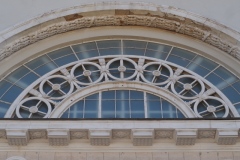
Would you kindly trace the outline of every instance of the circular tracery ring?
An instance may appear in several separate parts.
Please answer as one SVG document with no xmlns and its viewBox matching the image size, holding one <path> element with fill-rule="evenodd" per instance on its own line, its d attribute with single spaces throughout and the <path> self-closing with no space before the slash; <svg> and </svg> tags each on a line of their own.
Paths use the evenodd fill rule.
<svg viewBox="0 0 240 160">
<path fill-rule="evenodd" d="M 51 104 L 45 99 L 38 97 L 30 97 L 25 99 L 19 103 L 16 109 L 16 114 L 18 118 L 33 118 L 31 117 L 40 118 L 47 118 L 51 112 Z"/>
<path fill-rule="evenodd" d="M 203 82 L 201 80 L 195 79 L 198 78 L 190 75 L 183 75 L 178 77 L 177 77 L 175 81 L 171 84 L 171 89 L 173 92 L 174 93 L 183 99 L 192 99 L 197 98 L 198 95 L 203 94 L 205 90 L 205 86 Z"/>
<path fill-rule="evenodd" d="M 227 117 L 229 113 L 229 109 L 225 102 L 219 98 L 210 96 L 207 97 L 201 101 L 199 101 L 195 102 L 194 107 L 194 111 L 198 117 L 210 117 L 219 118 L 223 118 Z"/>
<path fill-rule="evenodd" d="M 133 60 L 126 58 L 116 58 L 109 61 L 106 66 L 109 71 L 107 74 L 108 74 L 108 76 L 115 80 L 128 80 L 134 78 L 137 74 L 137 69 L 136 71 L 137 65 Z"/>
<path fill-rule="evenodd" d="M 173 72 L 171 68 L 171 67 L 165 64 L 157 62 L 150 62 L 152 63 L 145 64 L 143 67 L 143 74 L 141 74 L 141 77 L 145 82 L 154 84 L 155 85 L 161 85 L 165 84 L 169 82 L 169 76 L 170 78 L 173 74 Z"/>
<path fill-rule="evenodd" d="M 73 92 L 74 88 L 74 86 L 72 82 L 69 82 L 69 79 L 67 77 L 59 75 L 55 75 L 51 76 L 41 82 L 40 85 L 39 89 L 42 94 L 45 97 L 49 97 L 51 99 L 55 99 L 55 100 L 59 99 L 63 99 L 64 98 Z"/>
<path fill-rule="evenodd" d="M 75 78 L 77 83 L 81 85 L 89 85 L 95 83 L 100 82 L 103 77 L 103 74 L 101 72 L 101 68 L 98 64 L 90 62 L 84 62 L 79 64 L 78 64 L 74 66 L 71 70 L 71 76 Z"/>
</svg>

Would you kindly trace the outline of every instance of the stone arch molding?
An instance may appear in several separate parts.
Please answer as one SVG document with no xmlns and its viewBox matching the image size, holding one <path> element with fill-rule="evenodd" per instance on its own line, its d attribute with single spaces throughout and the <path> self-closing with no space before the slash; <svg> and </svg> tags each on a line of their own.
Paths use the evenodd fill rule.
<svg viewBox="0 0 240 160">
<path fill-rule="evenodd" d="M 240 61 L 240 51 L 239 44 L 240 35 L 238 32 L 231 29 L 216 22 L 192 13 L 172 7 L 162 6 L 158 6 L 148 3 L 133 3 L 111 2 L 105 2 L 101 3 L 97 3 L 72 7 L 66 9 L 51 11 L 10 28 L 0 33 L 0 61 L 19 50 L 29 45 L 51 36 L 70 31 L 85 28 L 105 26 L 142 26 L 162 29 L 186 35 L 195 38 L 213 46 L 231 55 Z M 96 15 L 92 13 L 96 11 Z"/>
</svg>

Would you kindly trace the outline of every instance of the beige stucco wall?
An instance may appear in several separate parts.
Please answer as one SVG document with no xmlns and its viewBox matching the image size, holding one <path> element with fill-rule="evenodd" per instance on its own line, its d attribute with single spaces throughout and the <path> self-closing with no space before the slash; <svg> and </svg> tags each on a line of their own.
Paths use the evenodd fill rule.
<svg viewBox="0 0 240 160">
<path fill-rule="evenodd" d="M 37 16 L 53 10 L 71 7 L 83 4 L 96 3 L 104 2 L 101 0 L 43 0 L 1 0 L 0 11 L 0 32 L 8 28 Z M 163 5 L 172 6 L 178 8 L 183 9 L 187 11 L 192 12 L 216 21 L 240 32 L 240 23 L 239 19 L 240 15 L 240 9 L 239 11 L 240 1 L 238 0 L 203 0 L 199 1 L 195 0 L 151 0 L 141 0 L 141 2 L 152 3 L 159 5 Z M 121 0 L 121 2 L 129 2 L 129 0 Z M 139 0 L 131 0 L 131 2 L 139 2 Z M 112 1 L 114 2 L 114 0 L 107 0 L 107 2 Z"/>
</svg>

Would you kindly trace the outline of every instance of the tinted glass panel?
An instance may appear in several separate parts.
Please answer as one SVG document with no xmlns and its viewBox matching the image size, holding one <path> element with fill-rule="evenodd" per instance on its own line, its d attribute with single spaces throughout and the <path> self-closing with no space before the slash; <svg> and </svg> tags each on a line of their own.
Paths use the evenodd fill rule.
<svg viewBox="0 0 240 160">
<path fill-rule="evenodd" d="M 102 48 L 120 48 L 121 46 L 121 41 L 119 40 L 109 40 L 107 41 L 97 41 L 97 45 L 99 49 Z"/>
<path fill-rule="evenodd" d="M 3 79 L 0 83 L 0 89 L 1 87 L 0 92 L 0 98 L 12 85 L 12 84 L 4 80 Z"/>
<path fill-rule="evenodd" d="M 73 50 L 76 52 L 82 52 L 92 50 L 96 50 L 97 49 L 96 44 L 95 42 L 89 42 L 91 43 L 86 43 L 72 46 Z"/>
<path fill-rule="evenodd" d="M 38 67 L 42 65 L 51 61 L 50 58 L 45 55 L 43 56 L 42 56 L 29 62 L 25 64 L 26 66 L 33 70 Z"/>
<path fill-rule="evenodd" d="M 131 47 L 136 48 L 146 48 L 146 46 L 147 42 L 139 41 L 125 40 L 123 40 L 123 47 L 126 48 L 133 48 Z"/>
<path fill-rule="evenodd" d="M 23 88 L 26 88 L 32 83 L 40 77 L 35 74 L 31 72 L 32 73 L 30 73 L 25 76 L 20 80 L 17 82 L 16 81 L 16 85 L 17 85 Z"/>
<path fill-rule="evenodd" d="M 23 66 L 19 68 L 13 72 L 8 76 L 5 78 L 7 80 L 13 83 L 14 83 L 24 76 L 25 75 L 30 72 L 30 70 Z"/>
<path fill-rule="evenodd" d="M 7 92 L 3 95 L 1 99 L 4 101 L 9 102 L 10 102 L 10 103 L 14 101 L 17 97 L 17 96 L 24 90 L 16 86 L 12 86 L 8 91 L 9 92 Z"/>
<path fill-rule="evenodd" d="M 0 118 L 4 118 L 5 115 L 10 106 L 9 104 L 4 103 L 0 102 Z"/>
<path fill-rule="evenodd" d="M 66 48 L 61 49 L 48 53 L 48 55 L 51 59 L 55 59 L 65 56 L 69 54 L 72 54 L 73 53 L 70 47 L 66 47 Z"/>
</svg>

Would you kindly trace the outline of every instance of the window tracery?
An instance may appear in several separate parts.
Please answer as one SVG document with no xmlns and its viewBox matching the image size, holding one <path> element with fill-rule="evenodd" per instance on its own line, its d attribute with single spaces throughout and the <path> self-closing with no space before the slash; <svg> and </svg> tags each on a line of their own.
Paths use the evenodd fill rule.
<svg viewBox="0 0 240 160">
<path fill-rule="evenodd" d="M 12 103 L 11 108 L 16 108 L 16 114 L 19 118 L 23 117 L 21 113 L 25 116 L 29 111 L 28 118 L 35 117 L 42 117 L 47 118 L 60 101 L 62 101 L 76 91 L 84 87 L 103 82 L 120 81 L 134 81 L 153 85 L 157 87 L 164 88 L 168 90 L 184 101 L 189 105 L 198 117 L 227 117 L 229 116 L 238 117 L 239 115 L 233 104 L 238 105 L 239 86 L 235 84 L 239 83 L 239 79 L 224 68 L 212 61 L 192 52 L 162 44 L 150 42 L 131 40 L 105 40 L 86 43 L 71 46 L 49 53 L 27 63 L 11 74 L 6 77 L 1 83 L 2 85 L 7 84 L 11 87 L 2 90 L 1 103 L 9 105 Z M 7 95 L 14 87 L 25 91 L 19 96 L 18 94 L 9 100 Z M 232 89 L 237 93 L 236 97 L 225 97 L 228 93 L 228 89 Z M 11 116 L 15 114 L 13 110 L 6 115 Z M 39 101 L 33 104 L 27 101 Z M 25 103 L 32 104 L 26 106 Z"/>
</svg>

